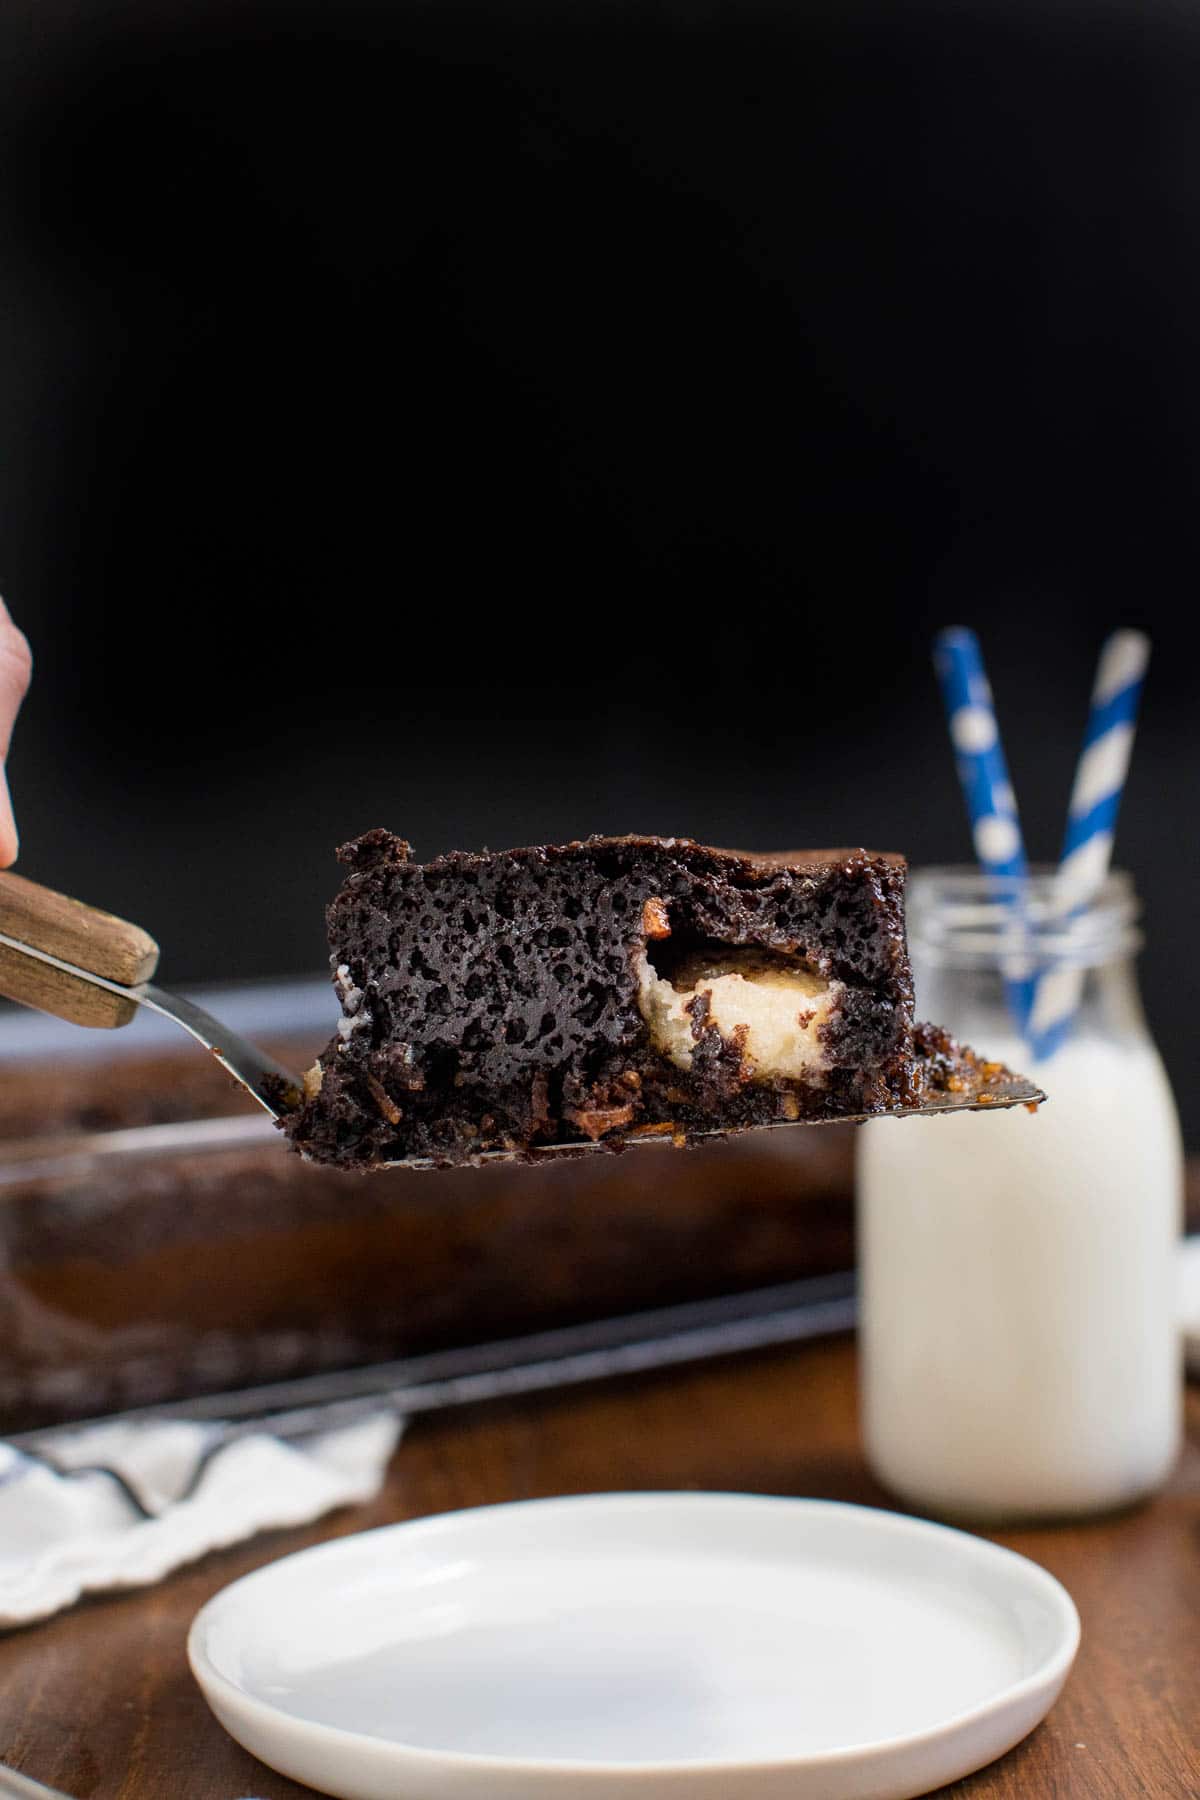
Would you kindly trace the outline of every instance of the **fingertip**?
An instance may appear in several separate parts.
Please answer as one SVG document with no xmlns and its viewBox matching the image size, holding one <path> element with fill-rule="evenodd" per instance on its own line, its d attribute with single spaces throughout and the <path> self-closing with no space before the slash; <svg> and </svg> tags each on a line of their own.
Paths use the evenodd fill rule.
<svg viewBox="0 0 1200 1800">
<path fill-rule="evenodd" d="M 29 687 L 33 670 L 33 656 L 31 646 L 26 636 L 5 612 L 0 621 L 0 660 L 3 666 L 0 670 L 6 685 L 11 686 L 23 698 Z"/>
<path fill-rule="evenodd" d="M 31 684 L 32 670 L 32 654 L 25 636 L 10 622 L 0 621 L 0 762 L 6 757 L 15 721 Z"/>
</svg>

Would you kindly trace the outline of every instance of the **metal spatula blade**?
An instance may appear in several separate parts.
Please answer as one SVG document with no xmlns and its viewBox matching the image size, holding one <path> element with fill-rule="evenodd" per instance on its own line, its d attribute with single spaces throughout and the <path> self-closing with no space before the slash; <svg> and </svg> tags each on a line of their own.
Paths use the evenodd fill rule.
<svg viewBox="0 0 1200 1800">
<path fill-rule="evenodd" d="M 273 1119 L 281 1119 L 302 1104 L 302 1080 L 191 1001 L 160 988 L 150 978 L 157 968 L 158 946 L 139 928 L 5 872 L 0 877 L 0 995 L 82 1025 L 112 1028 L 126 1024 L 144 1006 L 175 1022 L 206 1049 Z M 811 1125 L 859 1123 L 882 1117 L 910 1118 L 1039 1105 L 1047 1096 L 1024 1077 L 1014 1076 L 998 1084 L 939 1094 L 917 1107 L 898 1106 L 884 1112 L 776 1122 L 747 1129 L 784 1130 Z M 530 1152 L 539 1160 L 612 1152 L 612 1136 L 604 1140 L 538 1144 Z M 429 1169 L 438 1166 L 434 1158 L 413 1156 L 382 1163 L 383 1168 Z M 632 1135 L 621 1140 L 623 1147 L 672 1143 L 670 1133 Z M 499 1149 L 481 1152 L 473 1162 L 513 1161 L 517 1153 Z M 720 1128 L 687 1132 L 688 1141 L 720 1138 L 730 1134 Z"/>
<path fill-rule="evenodd" d="M 119 998 L 132 1007 L 145 1007 L 175 1022 L 215 1057 L 229 1073 L 272 1117 L 278 1118 L 300 1105 L 303 1084 L 295 1072 L 284 1067 L 189 999 L 170 993 L 149 980 L 130 988 L 0 932 L 0 947 L 19 954 L 76 981 L 86 983 L 102 992 Z M 0 991 L 6 985 L 0 972 Z"/>
<path fill-rule="evenodd" d="M 842 1114 L 795 1120 L 779 1120 L 742 1127 L 703 1129 L 690 1128 L 676 1140 L 668 1131 L 623 1137 L 616 1132 L 599 1141 L 572 1141 L 532 1145 L 528 1153 L 540 1161 L 557 1158 L 565 1160 L 595 1152 L 611 1153 L 617 1141 L 622 1149 L 716 1140 L 765 1131 L 786 1131 L 807 1127 L 866 1123 L 883 1118 L 925 1118 L 972 1111 L 1006 1110 L 1020 1105 L 1034 1110 L 1048 1098 L 1042 1090 L 1022 1076 L 1015 1076 L 996 1085 L 950 1094 L 941 1093 L 917 1106 L 898 1106 L 870 1113 Z M 432 1169 L 441 1166 L 433 1158 L 411 1157 L 376 1165 L 382 1168 Z M 513 1161 L 518 1153 L 501 1149 L 480 1152 L 470 1160 L 474 1163 Z"/>
</svg>

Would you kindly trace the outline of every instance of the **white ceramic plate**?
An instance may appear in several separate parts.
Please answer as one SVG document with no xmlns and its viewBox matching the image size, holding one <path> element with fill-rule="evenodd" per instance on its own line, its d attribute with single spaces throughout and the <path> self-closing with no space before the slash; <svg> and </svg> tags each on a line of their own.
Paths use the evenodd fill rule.
<svg viewBox="0 0 1200 1800">
<path fill-rule="evenodd" d="M 827 1502 L 704 1494 L 594 1496 L 522 1503 L 440 1515 L 331 1542 L 281 1560 L 230 1585 L 199 1613 L 188 1640 L 192 1667 L 218 1719 L 239 1742 L 274 1768 L 344 1800 L 661 1800 L 903 1800 L 969 1773 L 1012 1747 L 1041 1720 L 1059 1692 L 1078 1646 L 1079 1618 L 1063 1587 L 1034 1563 L 961 1532 L 883 1511 Z"/>
</svg>

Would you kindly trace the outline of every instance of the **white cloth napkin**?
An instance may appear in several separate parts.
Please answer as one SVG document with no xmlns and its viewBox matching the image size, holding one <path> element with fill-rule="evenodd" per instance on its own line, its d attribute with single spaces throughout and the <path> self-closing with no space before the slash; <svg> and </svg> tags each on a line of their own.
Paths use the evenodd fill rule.
<svg viewBox="0 0 1200 1800">
<path fill-rule="evenodd" d="M 223 1441 L 218 1427 L 186 1421 L 108 1422 L 41 1437 L 36 1456 L 0 1442 L 0 1627 L 26 1624 L 73 1604 L 82 1594 L 152 1584 L 183 1563 L 266 1530 L 308 1522 L 339 1506 L 370 1500 L 378 1491 L 404 1425 L 394 1414 L 382 1412 L 292 1444 L 261 1431 Z"/>
</svg>

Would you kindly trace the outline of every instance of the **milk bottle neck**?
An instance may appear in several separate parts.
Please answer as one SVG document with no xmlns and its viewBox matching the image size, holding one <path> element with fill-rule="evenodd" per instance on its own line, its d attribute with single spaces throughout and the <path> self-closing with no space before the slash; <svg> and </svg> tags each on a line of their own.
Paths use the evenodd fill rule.
<svg viewBox="0 0 1200 1800">
<path fill-rule="evenodd" d="M 1063 1042 L 1077 1045 L 1098 1039 L 1120 1043 L 1149 1040 L 1136 980 L 1136 953 L 1141 944 L 1140 905 L 1129 875 L 1114 870 L 1087 904 L 1070 906 L 1050 869 L 1035 869 L 1026 883 L 995 881 L 968 867 L 915 870 L 909 884 L 908 926 L 919 1016 L 935 1019 L 988 1054 L 1027 1055 L 1013 1021 L 1012 993 L 1019 981 L 1056 982 L 1071 1023 Z"/>
</svg>

